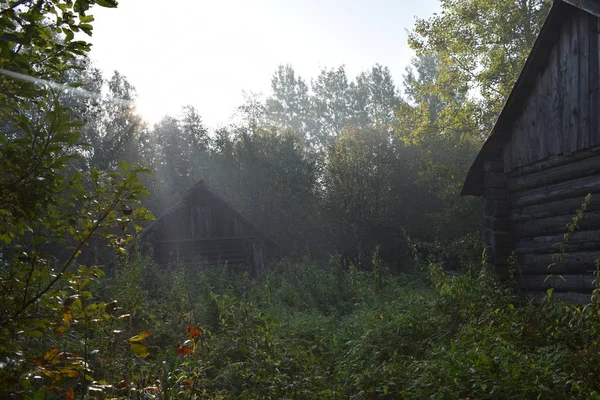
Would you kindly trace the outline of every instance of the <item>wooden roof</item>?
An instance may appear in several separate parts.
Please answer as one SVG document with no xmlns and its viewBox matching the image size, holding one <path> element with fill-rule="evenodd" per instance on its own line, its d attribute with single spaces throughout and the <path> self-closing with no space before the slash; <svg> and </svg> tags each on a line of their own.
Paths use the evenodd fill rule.
<svg viewBox="0 0 600 400">
<path fill-rule="evenodd" d="M 243 216 L 225 200 L 210 190 L 203 180 L 200 180 L 182 196 L 180 200 L 168 209 L 157 219 L 144 229 L 139 238 L 144 242 L 144 237 L 159 227 L 160 222 L 164 219 L 186 205 L 187 198 L 191 196 L 194 193 L 201 191 L 206 195 L 210 197 L 215 201 L 222 204 L 227 211 L 236 216 L 239 220 L 252 228 L 260 238 L 266 241 L 270 244 L 278 247 L 277 243 L 264 234 L 258 229 L 247 219 Z"/>
<path fill-rule="evenodd" d="M 483 196 L 484 190 L 484 165 L 485 161 L 500 160 L 503 148 L 510 138 L 511 124 L 519 116 L 531 90 L 535 87 L 537 74 L 546 66 L 553 46 L 558 40 L 560 32 L 560 26 L 567 20 L 566 16 L 570 14 L 574 9 L 579 9 L 600 18 L 600 0 L 554 0 L 552 7 L 544 23 L 521 72 L 489 136 L 472 165 L 469 171 L 462 189 L 461 195 Z"/>
</svg>

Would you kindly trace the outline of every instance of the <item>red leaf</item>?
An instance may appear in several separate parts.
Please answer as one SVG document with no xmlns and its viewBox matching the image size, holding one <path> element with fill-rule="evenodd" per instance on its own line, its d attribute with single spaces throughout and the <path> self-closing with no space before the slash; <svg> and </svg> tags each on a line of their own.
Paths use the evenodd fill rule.
<svg viewBox="0 0 600 400">
<path fill-rule="evenodd" d="M 176 354 L 183 355 L 189 355 L 193 353 L 194 352 L 193 349 L 187 346 L 182 346 L 175 349 Z"/>
<path fill-rule="evenodd" d="M 199 340 L 201 333 L 196 327 L 192 327 L 194 326 L 188 324 L 187 329 L 187 331 L 188 337 L 196 342 Z"/>
<path fill-rule="evenodd" d="M 69 387 L 66 392 L 65 397 L 66 395 L 66 400 L 74 400 L 75 398 L 74 389 L 71 387 Z"/>
</svg>

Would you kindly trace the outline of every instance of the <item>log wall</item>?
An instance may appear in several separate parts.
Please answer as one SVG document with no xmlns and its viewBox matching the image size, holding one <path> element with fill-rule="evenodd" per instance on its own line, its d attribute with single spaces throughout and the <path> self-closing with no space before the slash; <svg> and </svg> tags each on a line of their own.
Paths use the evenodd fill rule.
<svg viewBox="0 0 600 400">
<path fill-rule="evenodd" d="M 146 231 L 146 240 L 153 248 L 156 261 L 164 265 L 177 261 L 185 262 L 198 261 L 211 265 L 227 263 L 231 265 L 238 265 L 242 264 L 253 265 L 255 274 L 259 274 L 265 259 L 278 258 L 278 246 L 264 237 L 247 221 L 225 203 L 202 186 L 198 186 L 188 191 L 184 198 L 170 209 Z"/>
<path fill-rule="evenodd" d="M 574 293 L 590 293 L 595 287 L 595 262 L 600 259 L 600 151 L 595 147 L 568 155 L 557 156 L 520 168 L 506 174 L 507 178 L 506 184 L 508 203 L 508 236 L 512 239 L 511 247 L 516 256 L 516 277 L 522 287 L 530 291 L 542 291 L 552 286 L 557 292 Z M 593 195 L 576 230 L 568 235 L 568 242 L 564 237 L 569 225 L 582 205 L 588 192 Z"/>
<path fill-rule="evenodd" d="M 551 49 L 549 58 L 537 77 L 535 84 L 520 114 L 512 123 L 510 139 L 504 147 L 503 156 L 506 173 L 556 155 L 569 154 L 600 144 L 600 102 L 599 42 L 598 37 L 600 23 L 599 19 L 581 10 L 574 9 L 563 17 L 567 20 L 562 24 L 558 39 Z"/>
<path fill-rule="evenodd" d="M 485 238 L 486 252 L 489 262 L 496 266 L 496 270 L 499 275 L 506 277 L 508 273 L 508 259 L 511 253 L 513 242 L 510 235 L 509 224 L 509 217 L 510 211 L 507 187 L 508 177 L 503 171 L 503 163 L 500 161 L 488 161 L 484 164 L 485 176 L 485 194 L 486 202 L 484 211 L 485 221 Z"/>
</svg>

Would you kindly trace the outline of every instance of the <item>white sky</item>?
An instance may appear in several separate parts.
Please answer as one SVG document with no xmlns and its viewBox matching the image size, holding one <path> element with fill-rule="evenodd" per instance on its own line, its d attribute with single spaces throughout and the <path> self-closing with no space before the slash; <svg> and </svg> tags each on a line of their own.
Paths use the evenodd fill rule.
<svg viewBox="0 0 600 400">
<path fill-rule="evenodd" d="M 237 106 L 243 103 L 242 91 L 268 93 L 272 76 L 278 65 L 289 63 L 307 82 L 318 74 L 322 67 L 333 67 L 344 64 L 349 78 L 354 78 L 359 72 L 379 63 L 390 68 L 397 85 L 401 82 L 405 67 L 409 64 L 412 53 L 407 44 L 407 30 L 412 29 L 416 17 L 427 17 L 440 10 L 438 0 L 207 0 L 121 0 L 118 9 L 93 8 L 95 18 L 91 57 L 107 78 L 116 70 L 125 75 L 138 91 L 138 110 L 149 122 L 156 122 L 166 114 L 177 115 L 183 105 L 190 104 L 196 107 L 208 127 L 226 124 Z"/>
</svg>

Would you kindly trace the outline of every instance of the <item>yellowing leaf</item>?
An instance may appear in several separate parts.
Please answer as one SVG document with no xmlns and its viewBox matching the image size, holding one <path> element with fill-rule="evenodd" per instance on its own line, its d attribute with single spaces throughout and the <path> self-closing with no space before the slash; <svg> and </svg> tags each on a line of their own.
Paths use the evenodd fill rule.
<svg viewBox="0 0 600 400">
<path fill-rule="evenodd" d="M 140 343 L 130 343 L 130 348 L 133 353 L 140 357 L 144 358 L 148 356 L 149 354 L 148 350 L 146 346 Z"/>
<path fill-rule="evenodd" d="M 145 339 L 151 335 L 150 331 L 146 331 L 127 340 L 131 343 L 135 342 L 139 342 Z"/>
<path fill-rule="evenodd" d="M 43 357 L 45 361 L 52 362 L 54 362 L 58 361 L 59 350 L 56 348 L 52 348 L 52 349 L 47 350 Z"/>
<path fill-rule="evenodd" d="M 61 335 L 69 331 L 69 326 L 63 326 L 61 327 L 57 327 L 55 330 L 56 333 L 60 335 Z"/>
<path fill-rule="evenodd" d="M 67 377 L 77 377 L 81 374 L 77 370 L 68 368 L 60 368 L 59 370 L 60 374 L 61 374 Z"/>
<path fill-rule="evenodd" d="M 72 309 L 68 307 L 64 307 L 63 309 L 63 313 L 62 317 L 63 321 L 67 324 L 70 324 L 73 320 L 73 314 Z"/>
</svg>

